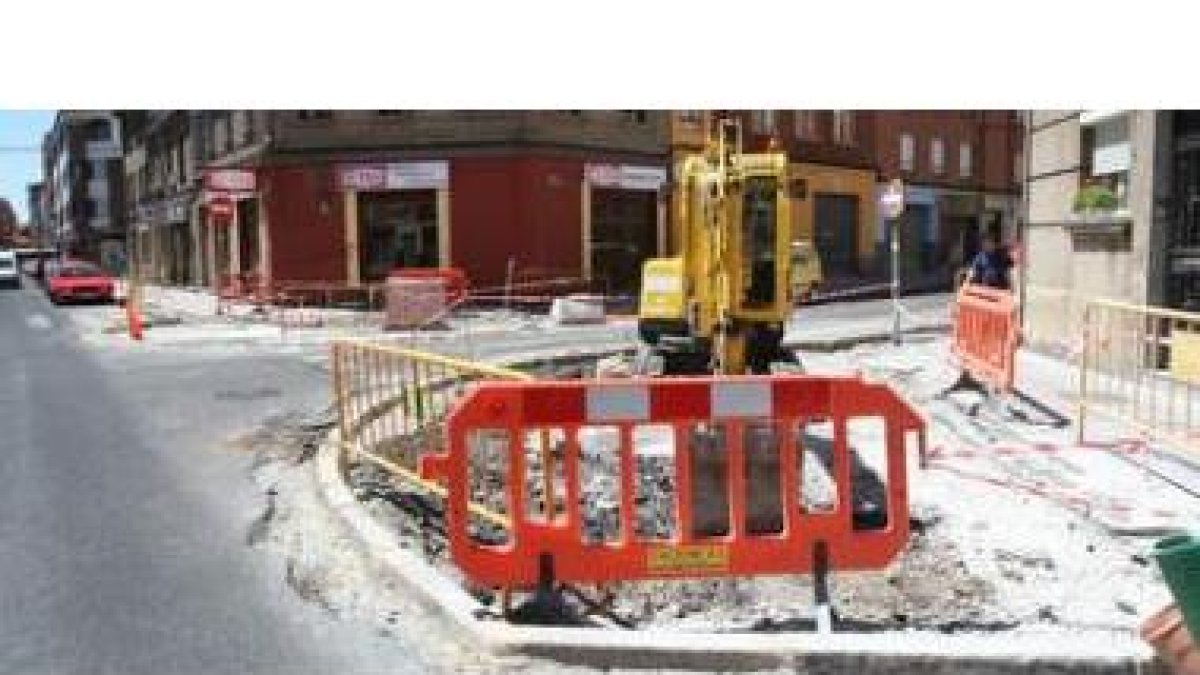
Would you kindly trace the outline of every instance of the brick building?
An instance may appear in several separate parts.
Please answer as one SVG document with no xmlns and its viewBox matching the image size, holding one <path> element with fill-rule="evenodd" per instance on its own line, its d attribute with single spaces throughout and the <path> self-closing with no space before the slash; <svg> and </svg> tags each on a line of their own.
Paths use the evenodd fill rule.
<svg viewBox="0 0 1200 675">
<path fill-rule="evenodd" d="M 29 233 L 35 243 L 39 245 L 48 240 L 45 236 L 44 202 L 45 198 L 45 185 L 41 181 L 27 185 L 27 206 L 29 217 Z"/>
<path fill-rule="evenodd" d="M 902 274 L 911 279 L 953 271 L 968 263 L 979 250 L 983 236 L 993 236 L 1009 243 L 1017 238 L 1023 134 L 1020 116 L 1014 111 L 965 110 L 961 111 L 880 111 L 873 114 L 875 153 L 881 187 L 896 177 L 906 182 L 908 207 L 900 226 L 902 250 L 915 253 L 902 260 Z M 881 262 L 886 261 L 891 229 L 880 219 L 875 238 Z"/>
<path fill-rule="evenodd" d="M 219 273 L 255 271 L 278 280 L 327 280 L 352 284 L 380 280 L 394 266 L 463 266 L 478 285 L 502 284 L 512 267 L 603 279 L 614 292 L 636 289 L 640 260 L 659 252 L 666 233 L 666 213 L 661 196 L 667 173 L 668 115 L 650 111 L 362 111 L 223 111 L 200 114 L 198 158 L 208 170 L 252 169 L 256 183 L 239 198 L 231 224 L 216 224 L 199 208 L 193 254 L 199 281 L 209 282 Z"/>
<path fill-rule="evenodd" d="M 806 181 L 806 197 L 793 203 L 793 226 L 796 238 L 812 240 L 821 256 L 826 277 L 851 283 L 890 275 L 889 246 L 891 231 L 877 210 L 880 191 L 895 177 L 906 181 L 909 206 L 900 224 L 903 278 L 910 284 L 946 284 L 953 273 L 979 249 L 981 235 L 988 231 L 1009 239 L 1015 235 L 1018 207 L 1021 130 L 1018 116 L 1013 111 L 939 111 L 761 110 L 739 112 L 750 150 L 761 150 L 774 145 L 789 152 L 793 171 Z"/>
<path fill-rule="evenodd" d="M 395 266 L 459 266 L 479 285 L 501 285 L 513 271 L 597 279 L 613 292 L 635 291 L 643 259 L 669 249 L 667 183 L 675 158 L 703 147 L 714 111 L 308 111 L 164 111 L 124 114 L 126 218 L 136 225 L 135 241 L 148 277 L 160 282 L 210 285 L 222 274 L 255 272 L 277 280 L 319 280 L 352 284 L 377 281 Z M 912 282 L 934 278 L 943 282 L 975 250 L 981 231 L 997 226 L 1011 234 L 1015 214 L 1016 116 L 1003 111 L 721 111 L 741 117 L 748 150 L 783 147 L 807 187 L 792 209 L 795 238 L 815 240 L 828 278 L 851 285 L 888 274 L 887 229 L 876 209 L 881 185 L 894 176 L 910 184 L 911 206 L 902 225 L 905 277 Z M 211 219 L 201 179 L 205 172 L 222 180 L 251 181 L 237 193 L 231 221 Z"/>
</svg>

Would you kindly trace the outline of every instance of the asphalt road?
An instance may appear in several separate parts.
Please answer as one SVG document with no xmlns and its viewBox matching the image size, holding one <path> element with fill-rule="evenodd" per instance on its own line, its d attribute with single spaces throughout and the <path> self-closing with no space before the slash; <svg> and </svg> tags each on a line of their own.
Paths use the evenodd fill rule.
<svg viewBox="0 0 1200 675">
<path fill-rule="evenodd" d="M 246 529 L 264 505 L 246 474 L 250 458 L 223 448 L 220 441 L 277 410 L 316 405 L 323 394 L 324 374 L 301 360 L 274 358 L 254 353 L 196 354 L 85 349 L 61 313 L 80 310 L 54 308 L 35 290 L 0 292 L 0 672 L 45 673 L 318 673 L 423 672 L 428 666 L 403 635 L 384 636 L 351 618 L 335 617 L 296 596 L 287 586 L 277 561 L 246 545 Z"/>
</svg>

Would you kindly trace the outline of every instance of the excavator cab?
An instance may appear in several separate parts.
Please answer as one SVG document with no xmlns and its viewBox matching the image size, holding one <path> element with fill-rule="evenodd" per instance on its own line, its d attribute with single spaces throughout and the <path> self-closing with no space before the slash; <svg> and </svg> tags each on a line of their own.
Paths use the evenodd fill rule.
<svg viewBox="0 0 1200 675">
<path fill-rule="evenodd" d="M 639 308 L 639 332 L 644 342 L 662 361 L 662 374 L 768 373 L 773 362 L 789 359 L 781 348 L 784 326 L 791 308 L 791 268 L 790 187 L 787 156 L 783 152 L 742 153 L 740 127 L 735 121 L 721 120 L 705 152 L 683 158 L 675 167 L 672 216 L 673 256 L 648 260 L 644 263 Z"/>
</svg>

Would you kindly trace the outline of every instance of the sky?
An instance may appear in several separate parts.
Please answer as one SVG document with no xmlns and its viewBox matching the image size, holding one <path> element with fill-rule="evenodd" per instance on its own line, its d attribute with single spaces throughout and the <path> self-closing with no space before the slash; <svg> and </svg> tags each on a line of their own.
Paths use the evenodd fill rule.
<svg viewBox="0 0 1200 675">
<path fill-rule="evenodd" d="M 41 164 L 40 147 L 43 134 L 51 128 L 55 111 L 26 111 L 0 110 L 0 196 L 8 199 L 13 206 L 21 223 L 28 220 L 28 199 L 27 184 L 41 180 Z"/>
</svg>

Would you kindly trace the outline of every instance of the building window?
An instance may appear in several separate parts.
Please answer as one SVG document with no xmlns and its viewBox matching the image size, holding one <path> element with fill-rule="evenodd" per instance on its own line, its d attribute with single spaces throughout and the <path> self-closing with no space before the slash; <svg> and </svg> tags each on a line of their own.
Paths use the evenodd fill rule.
<svg viewBox="0 0 1200 675">
<path fill-rule="evenodd" d="M 100 119 L 96 119 L 88 122 L 85 129 L 86 139 L 89 141 L 112 141 L 111 126 L 107 120 Z"/>
<path fill-rule="evenodd" d="M 963 178 L 969 178 L 972 173 L 972 146 L 968 143 L 964 142 L 960 144 L 959 155 L 959 176 Z"/>
<path fill-rule="evenodd" d="M 226 153 L 232 150 L 234 146 L 234 142 L 232 126 L 232 117 L 230 113 L 225 113 L 220 120 L 220 132 L 219 137 L 220 141 L 219 146 L 219 152 Z"/>
<path fill-rule="evenodd" d="M 401 110 L 376 110 L 375 114 L 380 117 L 401 117 L 406 115 L 409 111 Z"/>
<path fill-rule="evenodd" d="M 774 134 L 776 130 L 775 123 L 775 115 L 773 110 L 757 110 L 751 112 L 751 130 L 753 134 L 767 135 Z"/>
<path fill-rule="evenodd" d="M 1127 196 L 1132 157 L 1128 114 L 1106 115 L 1097 120 L 1085 123 L 1081 130 L 1080 144 L 1081 168 L 1081 188 L 1087 185 L 1104 188 L 1115 198 L 1116 208 L 1121 209 L 1127 207 Z"/>
<path fill-rule="evenodd" d="M 702 112 L 698 110 L 683 110 L 677 112 L 677 117 L 680 122 L 691 125 L 699 125 L 702 121 Z"/>
<path fill-rule="evenodd" d="M 793 133 L 796 139 L 813 141 L 817 140 L 817 115 L 816 111 L 793 111 Z"/>
<path fill-rule="evenodd" d="M 900 162 L 901 170 L 907 172 L 911 172 L 915 171 L 915 138 L 910 134 L 902 134 L 900 138 Z"/>
<path fill-rule="evenodd" d="M 255 111 L 241 111 L 242 119 L 242 132 L 240 140 L 242 145 L 249 145 L 254 141 L 255 135 Z"/>
<path fill-rule="evenodd" d="M 333 111 L 329 110 L 302 110 L 295 113 L 297 119 L 302 120 L 328 120 L 333 118 Z"/>
<path fill-rule="evenodd" d="M 854 146 L 854 113 L 851 111 L 843 111 L 833 111 L 833 140 L 836 145 L 850 146 Z"/>
<path fill-rule="evenodd" d="M 941 138 L 935 138 L 931 140 L 930 153 L 930 158 L 933 172 L 937 175 L 942 175 L 945 171 L 945 151 L 944 144 Z"/>
<path fill-rule="evenodd" d="M 628 115 L 629 119 L 638 124 L 644 124 L 648 120 L 647 111 L 643 110 L 630 110 L 625 112 Z"/>
</svg>

